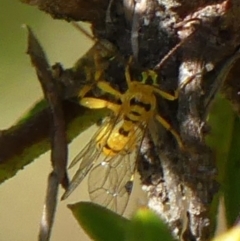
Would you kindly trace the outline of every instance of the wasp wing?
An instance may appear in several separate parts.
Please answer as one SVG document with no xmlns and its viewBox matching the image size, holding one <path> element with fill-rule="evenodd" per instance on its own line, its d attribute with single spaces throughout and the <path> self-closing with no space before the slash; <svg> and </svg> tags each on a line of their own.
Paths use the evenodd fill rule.
<svg viewBox="0 0 240 241">
<path fill-rule="evenodd" d="M 131 140 L 124 146 L 128 148 L 123 149 L 120 153 L 114 156 L 105 156 L 101 155 L 102 159 L 101 163 L 94 167 L 91 171 L 89 175 L 88 184 L 88 189 L 91 200 L 116 212 L 122 215 L 125 210 L 132 190 L 134 176 L 136 163 L 136 154 L 140 147 L 144 133 L 143 128 L 140 124 L 134 127 L 134 131 L 132 134 L 136 136 L 136 141 L 133 143 Z"/>
<path fill-rule="evenodd" d="M 78 169 L 65 192 L 62 197 L 62 201 L 63 200 L 70 196 L 70 195 L 77 187 L 82 181 L 88 173 L 92 168 L 99 158 L 100 154 L 102 153 L 102 149 L 97 147 L 97 138 L 99 142 L 99 138 L 104 138 L 103 142 L 106 142 L 116 122 L 117 117 L 112 116 L 107 118 L 106 118 L 101 126 L 91 139 L 90 141 L 83 149 L 73 160 L 70 165 L 69 168 L 71 168 L 77 164 L 80 161 L 80 165 Z"/>
</svg>

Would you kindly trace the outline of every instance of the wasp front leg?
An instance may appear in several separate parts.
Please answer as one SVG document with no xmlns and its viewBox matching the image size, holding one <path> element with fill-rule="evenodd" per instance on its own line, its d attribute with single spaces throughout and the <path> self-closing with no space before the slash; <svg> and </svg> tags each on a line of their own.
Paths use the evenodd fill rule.
<svg viewBox="0 0 240 241">
<path fill-rule="evenodd" d="M 178 89 L 177 87 L 177 90 L 175 90 L 174 94 L 171 94 L 167 92 L 161 90 L 155 87 L 154 88 L 154 92 L 158 94 L 165 99 L 172 101 L 176 100 L 177 98 L 178 100 L 180 90 L 183 88 L 195 78 L 197 74 L 196 75 L 190 76 L 183 81 L 180 85 Z"/>
<path fill-rule="evenodd" d="M 89 91 L 90 91 L 94 88 L 95 88 L 98 83 L 102 78 L 103 80 L 104 72 L 108 67 L 109 66 L 109 62 L 113 56 L 114 50 L 112 46 L 107 42 L 102 41 L 98 43 L 100 44 L 96 44 L 94 49 L 90 52 L 94 52 L 91 56 L 90 61 L 85 61 L 85 63 L 84 72 L 86 77 L 85 79 L 87 83 L 80 91 L 78 95 L 81 100 Z"/>
<path fill-rule="evenodd" d="M 154 88 L 154 92 L 158 94 L 165 99 L 172 101 L 176 100 L 178 98 L 179 94 L 179 90 L 178 89 L 173 93 L 175 94 L 171 94 L 167 92 L 161 90 L 157 88 Z"/>
<path fill-rule="evenodd" d="M 95 109 L 103 108 L 107 108 L 115 112 L 115 111 L 119 109 L 119 105 L 108 101 L 106 100 L 90 97 L 84 97 L 83 93 L 84 94 L 88 93 L 85 91 L 89 89 L 89 86 L 86 86 L 81 90 L 79 95 L 80 99 L 80 104 L 88 108 Z M 100 81 L 97 83 L 97 87 L 103 91 L 105 93 L 111 94 L 113 96 L 117 99 L 121 99 L 122 98 L 122 94 L 117 90 L 112 87 L 108 82 L 104 81 Z"/>
<path fill-rule="evenodd" d="M 122 96 L 121 92 L 120 92 L 112 87 L 108 82 L 104 81 L 99 81 L 97 85 L 103 92 L 110 94 L 116 98 L 117 99 L 121 99 L 122 97 Z"/>
<path fill-rule="evenodd" d="M 121 106 L 115 103 L 113 103 L 109 101 L 101 99 L 94 98 L 90 97 L 85 97 L 80 100 L 80 104 L 85 107 L 92 109 L 97 109 L 106 108 L 113 111 L 115 114 L 119 113 L 119 110 Z"/>
<path fill-rule="evenodd" d="M 129 68 L 129 66 L 132 60 L 132 57 L 130 57 L 129 62 L 125 69 L 125 77 L 128 87 L 130 87 L 132 81 L 131 78 Z"/>
</svg>

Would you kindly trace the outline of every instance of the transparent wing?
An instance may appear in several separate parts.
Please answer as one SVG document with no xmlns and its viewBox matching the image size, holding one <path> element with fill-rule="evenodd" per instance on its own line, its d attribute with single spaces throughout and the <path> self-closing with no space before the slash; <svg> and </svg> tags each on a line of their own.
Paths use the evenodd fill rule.
<svg viewBox="0 0 240 241">
<path fill-rule="evenodd" d="M 143 136 L 143 130 L 140 126 L 136 126 L 133 134 L 137 137 L 135 143 L 127 143 L 126 146 L 127 149 L 131 150 L 129 153 L 126 149 L 121 151 L 119 154 L 112 157 L 106 156 L 101 155 L 102 159 L 101 163 L 94 167 L 91 171 L 89 175 L 88 184 L 88 189 L 91 200 L 103 206 L 107 207 L 117 213 L 121 214 L 125 211 L 132 189 L 135 170 L 136 162 L 136 153 L 138 153 L 138 149 L 140 146 Z M 131 145 L 135 145 L 134 147 Z"/>
<path fill-rule="evenodd" d="M 104 138 L 103 142 L 106 142 L 116 122 L 116 117 L 110 116 L 112 117 L 106 118 L 101 126 L 91 139 L 90 141 L 83 149 L 74 159 L 71 163 L 69 167 L 70 168 L 74 167 L 80 161 L 80 165 L 78 169 L 70 183 L 68 188 L 65 192 L 62 197 L 62 200 L 66 199 L 77 187 L 82 181 L 88 173 L 92 168 L 99 158 L 100 154 L 102 153 L 102 149 L 97 147 L 97 138 Z"/>
</svg>

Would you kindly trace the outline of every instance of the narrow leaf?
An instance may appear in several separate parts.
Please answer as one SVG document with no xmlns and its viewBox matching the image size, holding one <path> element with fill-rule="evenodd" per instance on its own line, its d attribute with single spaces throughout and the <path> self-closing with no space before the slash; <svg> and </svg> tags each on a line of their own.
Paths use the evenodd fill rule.
<svg viewBox="0 0 240 241">
<path fill-rule="evenodd" d="M 238 116 L 235 116 L 234 126 L 232 138 L 231 145 L 229 152 L 227 166 L 226 164 L 225 171 L 225 179 L 223 184 L 224 186 L 224 198 L 225 202 L 226 210 L 227 223 L 231 226 L 232 226 L 240 212 L 240 157 L 240 120 Z"/>
<path fill-rule="evenodd" d="M 69 205 L 67 206 L 70 208 L 78 222 L 81 226 L 92 239 L 98 241 L 121 241 L 125 240 L 125 231 L 130 222 L 126 219 L 119 215 L 99 205 L 93 203 L 87 202 L 80 202 L 75 204 Z"/>
<path fill-rule="evenodd" d="M 137 211 L 137 212 L 132 219 L 131 222 L 130 226 L 127 233 L 127 241 L 155 241 L 159 240 L 166 241 L 172 241 L 174 240 L 169 229 L 165 223 L 154 213 L 148 209 L 146 208 L 142 208 Z"/>
</svg>

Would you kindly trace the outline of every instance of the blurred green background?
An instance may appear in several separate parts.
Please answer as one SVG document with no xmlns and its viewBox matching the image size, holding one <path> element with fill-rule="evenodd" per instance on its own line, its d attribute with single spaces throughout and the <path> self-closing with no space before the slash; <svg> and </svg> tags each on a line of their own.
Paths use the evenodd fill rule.
<svg viewBox="0 0 240 241">
<path fill-rule="evenodd" d="M 48 56 L 50 63 L 61 62 L 66 67 L 71 67 L 78 58 L 83 55 L 92 44 L 89 40 L 68 23 L 60 20 L 54 20 L 48 15 L 40 11 L 36 8 L 23 4 L 16 0 L 0 0 L 0 94 L 1 98 L 0 107 L 0 129 L 6 129 L 12 125 L 37 101 L 43 96 L 34 69 L 31 65 L 29 57 L 25 54 L 26 50 L 27 37 L 25 29 L 21 27 L 24 23 L 30 25 L 42 44 Z M 47 177 L 51 169 L 48 152 L 16 174 L 14 178 L 8 180 L 0 186 L 0 241 L 6 241 L 37 240 L 39 226 L 45 195 Z M 86 188 L 86 179 L 83 184 L 78 188 L 70 198 L 59 204 L 52 233 L 52 241 L 57 241 L 69 239 L 72 241 L 77 240 L 89 240 L 78 226 L 70 211 L 66 208 L 66 204 L 82 200 L 88 200 L 88 194 Z M 71 144 L 69 154 L 71 159 L 78 153 L 82 145 L 81 140 L 85 140 L 92 135 L 88 130 Z M 136 206 L 139 200 L 133 197 L 132 206 Z M 132 208 L 128 207 L 128 213 L 131 213 Z M 61 190 L 59 196 L 64 192 Z"/>
</svg>

